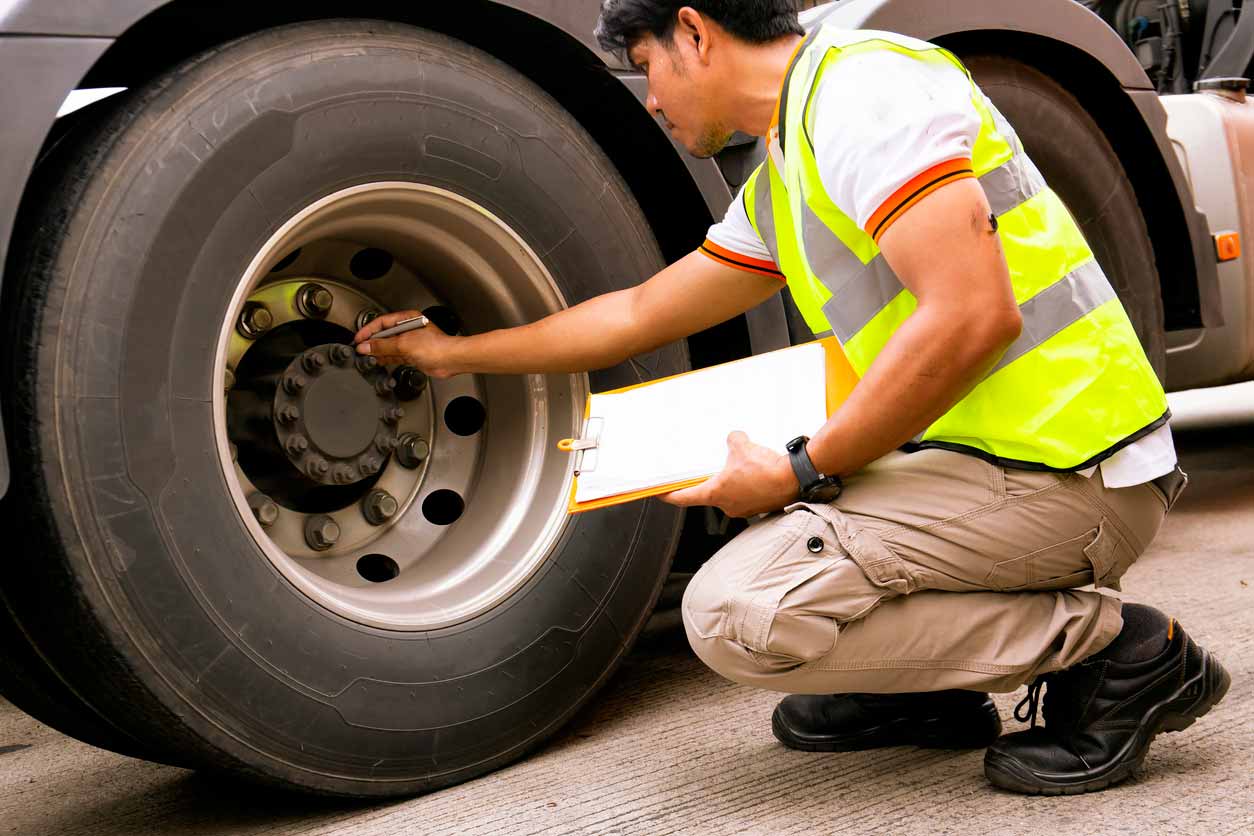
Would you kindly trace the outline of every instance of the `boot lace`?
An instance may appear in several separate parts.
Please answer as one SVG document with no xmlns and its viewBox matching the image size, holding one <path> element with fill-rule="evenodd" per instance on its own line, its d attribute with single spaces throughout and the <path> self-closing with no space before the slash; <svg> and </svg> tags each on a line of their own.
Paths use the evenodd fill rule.
<svg viewBox="0 0 1254 836">
<path fill-rule="evenodd" d="M 1070 687 L 1075 676 L 1071 671 L 1058 671 L 1036 677 L 1029 685 L 1027 695 L 1015 706 L 1014 715 L 1019 722 L 1030 723 L 1032 728 L 1036 728 L 1039 705 L 1043 725 L 1059 731 L 1073 727 L 1079 722 L 1080 706 L 1072 693 L 1074 689 Z M 1048 685 L 1043 700 L 1041 698 L 1042 687 Z"/>
</svg>

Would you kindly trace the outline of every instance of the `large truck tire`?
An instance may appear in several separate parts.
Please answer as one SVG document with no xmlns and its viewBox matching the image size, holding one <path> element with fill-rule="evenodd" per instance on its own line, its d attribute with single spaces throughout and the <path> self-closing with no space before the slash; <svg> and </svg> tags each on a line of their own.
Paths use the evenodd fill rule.
<svg viewBox="0 0 1254 836">
<path fill-rule="evenodd" d="M 646 220 L 612 164 L 569 114 L 510 67 L 458 41 L 415 28 L 370 21 L 321 21 L 268 31 L 216 48 L 119 99 L 111 114 L 59 155 L 68 160 L 32 200 L 4 290 L 2 376 L 15 482 L 0 508 L 7 537 L 0 573 L 9 642 L 22 642 L 46 686 L 21 695 L 28 707 L 89 742 L 301 791 L 348 797 L 401 796 L 454 784 L 515 760 L 550 736 L 604 683 L 640 632 L 665 581 L 683 517 L 656 500 L 569 516 L 570 462 L 555 443 L 580 431 L 586 393 L 685 371 L 687 350 L 676 344 L 592 375 L 469 376 L 429 381 L 412 370 L 382 369 L 341 350 L 357 324 L 381 309 L 423 308 L 445 330 L 469 334 L 520 324 L 647 278 L 663 264 Z"/>
<path fill-rule="evenodd" d="M 1014 127 L 1030 157 L 1071 211 L 1131 319 L 1148 357 L 1160 380 L 1165 382 L 1166 352 L 1161 287 L 1152 245 L 1134 188 L 1121 162 L 1099 126 L 1073 95 L 1035 68 L 1014 59 L 996 55 L 966 55 L 963 60 L 982 89 Z"/>
</svg>

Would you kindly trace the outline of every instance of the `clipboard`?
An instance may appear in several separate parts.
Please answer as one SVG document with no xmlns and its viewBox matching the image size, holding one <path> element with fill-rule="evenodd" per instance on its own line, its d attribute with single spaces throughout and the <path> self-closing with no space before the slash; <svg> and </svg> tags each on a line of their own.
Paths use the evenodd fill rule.
<svg viewBox="0 0 1254 836">
<path fill-rule="evenodd" d="M 708 374 L 715 369 L 727 369 L 755 358 L 746 358 L 721 365 L 680 374 L 589 396 L 585 406 L 583 431 L 578 439 L 564 439 L 558 443 L 558 449 L 572 454 L 572 466 L 575 473 L 567 511 L 574 514 L 616 506 L 702 484 L 715 474 L 669 482 L 638 490 L 628 491 L 582 502 L 577 499 L 581 474 L 595 471 L 600 463 L 601 442 L 606 430 L 605 419 L 592 416 L 593 398 L 623 394 L 696 375 Z M 823 385 L 826 417 L 832 417 L 853 390 L 858 378 L 836 338 L 830 337 L 817 341 L 823 351 L 823 380 L 816 385 Z M 769 353 L 775 355 L 814 345 L 810 343 Z M 813 432 L 819 427 L 808 427 L 805 431 Z"/>
</svg>

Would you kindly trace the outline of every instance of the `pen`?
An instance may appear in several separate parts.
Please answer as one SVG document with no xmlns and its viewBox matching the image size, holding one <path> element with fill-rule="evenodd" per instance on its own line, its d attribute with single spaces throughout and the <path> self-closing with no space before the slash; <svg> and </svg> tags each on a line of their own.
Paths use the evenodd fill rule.
<svg viewBox="0 0 1254 836">
<path fill-rule="evenodd" d="M 370 340 L 383 339 L 394 337 L 415 330 L 427 327 L 431 321 L 424 315 L 420 315 L 417 317 L 404 320 L 389 328 L 383 330 L 371 335 Z"/>
</svg>

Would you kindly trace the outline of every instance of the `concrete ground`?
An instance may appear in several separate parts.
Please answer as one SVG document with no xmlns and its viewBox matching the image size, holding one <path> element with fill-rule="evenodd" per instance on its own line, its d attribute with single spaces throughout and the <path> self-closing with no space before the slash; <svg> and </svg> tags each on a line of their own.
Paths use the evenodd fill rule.
<svg viewBox="0 0 1254 836">
<path fill-rule="evenodd" d="M 775 744 L 768 717 L 778 696 L 730 684 L 705 670 L 688 650 L 681 633 L 657 624 L 606 689 L 546 750 L 519 764 L 465 785 L 421 798 L 386 805 L 346 806 L 255 793 L 179 770 L 122 758 L 62 737 L 0 701 L 0 834 L 99 836 L 223 834 L 458 834 L 834 834 L 838 833 L 1083 834 L 1254 834 L 1254 386 L 1175 397 L 1177 443 L 1194 482 L 1149 552 L 1124 579 L 1125 597 L 1153 603 L 1175 615 L 1195 639 L 1216 652 L 1234 677 L 1227 699 L 1190 730 L 1157 738 L 1141 776 L 1102 794 L 1056 799 L 1029 798 L 996 791 L 983 779 L 981 752 L 935 752 L 904 748 L 836 755 L 798 753 Z M 1017 729 L 1010 713 L 1022 693 L 997 698 L 1008 729 Z"/>
</svg>

